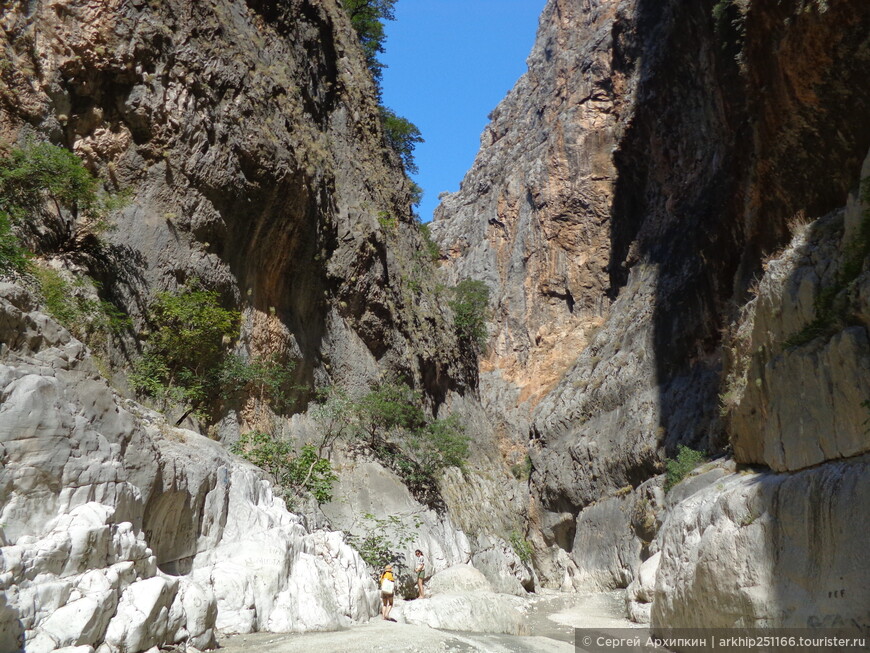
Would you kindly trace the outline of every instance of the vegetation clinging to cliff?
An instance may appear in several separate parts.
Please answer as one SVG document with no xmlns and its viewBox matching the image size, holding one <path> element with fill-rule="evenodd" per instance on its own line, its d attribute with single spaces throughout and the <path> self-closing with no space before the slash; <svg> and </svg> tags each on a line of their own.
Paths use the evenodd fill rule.
<svg viewBox="0 0 870 653">
<path fill-rule="evenodd" d="M 383 53 L 386 37 L 383 20 L 395 20 L 394 6 L 397 0 L 342 0 L 342 4 L 349 16 L 360 41 L 366 60 L 367 65 L 375 81 L 379 85 L 382 75 L 382 71 L 385 66 L 378 59 L 378 54 Z"/>
<path fill-rule="evenodd" d="M 366 63 L 375 83 L 379 102 L 381 94 L 381 80 L 385 66 L 377 56 L 385 51 L 384 44 L 386 37 L 383 21 L 395 19 L 394 6 L 397 0 L 342 0 L 342 4 L 349 17 L 358 37 L 366 59 Z M 407 174 L 416 174 L 418 170 L 413 156 L 413 152 L 417 144 L 424 141 L 419 128 L 381 103 L 380 108 L 382 125 L 387 145 L 399 155 Z"/>
<path fill-rule="evenodd" d="M 478 351 L 483 351 L 486 347 L 488 336 L 486 321 L 488 316 L 489 288 L 483 281 L 467 279 L 462 281 L 453 288 L 454 299 L 449 303 L 454 315 L 454 323 L 457 334 L 461 339 Z"/>
<path fill-rule="evenodd" d="M 298 455 L 295 454 L 289 441 L 280 439 L 261 431 L 254 431 L 242 434 L 231 450 L 272 475 L 289 508 L 292 509 L 297 494 L 309 493 L 319 502 L 326 502 L 331 499 L 333 486 L 337 478 L 328 460 L 319 456 L 315 447 L 309 444 L 304 445 Z"/>
<path fill-rule="evenodd" d="M 683 445 L 678 445 L 677 456 L 673 459 L 668 459 L 666 465 L 666 478 L 664 489 L 666 492 L 675 486 L 680 482 L 692 471 L 707 459 L 705 452 L 692 449 Z"/>
<path fill-rule="evenodd" d="M 787 348 L 799 347 L 808 343 L 819 337 L 829 338 L 850 323 L 854 309 L 852 297 L 848 291 L 860 276 L 864 268 L 864 262 L 870 254 L 870 209 L 865 209 L 857 232 L 850 242 L 846 244 L 842 262 L 832 284 L 821 289 L 814 303 L 814 319 L 797 332 L 790 335 L 783 344 Z M 870 178 L 866 178 L 861 181 L 860 196 L 865 205 L 870 206 Z"/>
<path fill-rule="evenodd" d="M 227 343 L 238 335 L 240 312 L 220 307 L 217 293 L 203 289 L 197 280 L 183 287 L 179 293 L 159 292 L 149 311 L 154 330 L 149 336 L 146 352 L 136 365 L 130 379 L 135 389 L 166 402 L 170 400 L 189 405 L 193 410 L 205 404 L 213 391 L 217 389 L 217 377 L 226 353 Z"/>
<path fill-rule="evenodd" d="M 91 239 L 110 228 L 109 213 L 126 203 L 126 193 L 104 193 L 100 187 L 100 180 L 89 172 L 82 162 L 73 152 L 46 142 L 28 144 L 22 148 L 13 148 L 0 162 L 0 248 L 4 253 L 0 260 L 0 266 L 7 268 L 22 268 L 25 251 L 12 229 L 13 225 L 24 227 L 40 222 L 46 235 L 39 237 L 49 251 L 66 252 L 79 250 Z"/>
<path fill-rule="evenodd" d="M 469 438 L 457 417 L 451 416 L 441 419 L 430 419 L 423 410 L 421 393 L 400 382 L 383 381 L 373 385 L 368 392 L 354 400 L 338 388 L 329 388 L 321 392 L 320 402 L 312 409 L 322 437 L 318 451 L 323 451 L 339 438 L 344 438 L 366 449 L 383 463 L 398 473 L 418 496 L 427 501 L 436 499 L 436 477 L 440 471 L 448 467 L 463 467 L 469 455 Z"/>
</svg>

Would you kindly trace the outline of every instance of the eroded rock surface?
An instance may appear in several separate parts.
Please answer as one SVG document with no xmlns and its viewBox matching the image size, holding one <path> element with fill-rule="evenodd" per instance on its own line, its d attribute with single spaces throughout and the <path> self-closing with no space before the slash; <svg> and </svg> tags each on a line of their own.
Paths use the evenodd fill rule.
<svg viewBox="0 0 870 653">
<path fill-rule="evenodd" d="M 751 281 L 763 277 L 764 256 L 787 244 L 794 216 L 818 217 L 843 206 L 870 143 L 868 125 L 857 117 L 870 106 L 866 80 L 870 7 L 858 1 L 823 3 L 745 1 L 716 4 L 672 2 L 551 0 L 544 9 L 528 72 L 494 112 L 475 162 L 458 192 L 443 199 L 432 228 L 444 252 L 447 278 L 476 277 L 493 288 L 490 355 L 481 368 L 481 399 L 508 446 L 523 447 L 530 435 L 533 540 L 539 577 L 548 586 L 625 585 L 636 576 L 655 531 L 627 536 L 624 503 L 648 502 L 653 525 L 661 523 L 661 506 L 639 490 L 680 444 L 724 452 L 733 428 L 737 458 L 789 470 L 866 450 L 860 430 L 866 328 L 841 333 L 824 346 L 781 357 L 767 345 L 779 336 L 757 332 L 753 345 L 767 347 L 746 382 L 753 387 L 733 419 L 722 420 L 720 396 L 725 395 L 722 330 L 748 298 Z M 835 269 L 822 270 L 848 239 L 806 253 L 814 260 L 800 278 L 804 323 L 814 317 L 809 307 Z M 761 441 L 751 434 L 756 427 L 768 432 Z"/>
<path fill-rule="evenodd" d="M 83 345 L 51 319 L 33 309 L 33 301 L 23 289 L 6 285 L 0 302 L 0 395 L 4 399 L 0 413 L 0 524 L 0 578 L 4 599 L 0 648 L 14 652 L 26 641 L 27 651 L 50 651 L 67 646 L 92 646 L 102 653 L 139 651 L 180 642 L 203 649 L 213 645 L 216 627 L 228 632 L 322 630 L 367 619 L 376 612 L 377 590 L 358 554 L 345 543 L 343 534 L 309 530 L 273 494 L 261 471 L 228 453 L 219 444 L 193 432 L 168 426 L 162 416 L 118 397 L 94 369 Z"/>
<path fill-rule="evenodd" d="M 735 459 L 741 462 L 764 464 L 778 471 L 795 471 L 829 460 L 852 457 L 870 451 L 867 425 L 870 412 L 866 388 L 870 386 L 870 273 L 864 263 L 867 224 L 870 220 L 870 197 L 866 194 L 870 165 L 869 156 L 859 176 L 861 183 L 850 196 L 846 207 L 797 229 L 797 233 L 783 253 L 769 261 L 755 297 L 747 305 L 733 337 L 732 369 L 728 378 L 727 399 L 731 418 Z"/>
<path fill-rule="evenodd" d="M 756 473 L 730 474 L 685 499 L 671 510 L 661 532 L 661 556 L 655 576 L 655 591 L 651 615 L 652 627 L 728 628 L 733 627 L 793 627 L 808 628 L 866 624 L 870 602 L 870 588 L 864 548 L 853 537 L 855 525 L 863 522 L 870 496 L 870 470 L 865 456 L 846 462 L 834 462 L 794 474 Z M 640 581 L 648 593 L 648 578 Z"/>
</svg>

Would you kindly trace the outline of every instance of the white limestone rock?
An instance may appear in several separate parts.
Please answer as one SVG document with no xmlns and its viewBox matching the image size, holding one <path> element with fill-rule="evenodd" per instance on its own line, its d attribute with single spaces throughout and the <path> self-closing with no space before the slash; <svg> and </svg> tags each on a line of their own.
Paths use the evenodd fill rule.
<svg viewBox="0 0 870 653">
<path fill-rule="evenodd" d="M 496 592 L 522 596 L 535 589 L 537 580 L 534 570 L 517 555 L 512 545 L 501 538 L 494 536 L 482 535 L 476 539 L 471 564 L 483 574 Z"/>
<path fill-rule="evenodd" d="M 842 623 L 865 623 L 870 599 L 870 569 L 866 564 L 866 545 L 861 530 L 870 506 L 870 462 L 864 456 L 851 461 L 829 462 L 812 469 L 790 474 L 740 473 L 725 476 L 672 507 L 660 534 L 661 556 L 656 578 L 651 620 L 653 628 L 812 627 Z"/>
<path fill-rule="evenodd" d="M 485 591 L 462 593 L 447 593 L 400 603 L 390 615 L 399 622 L 427 626 L 438 629 L 518 635 L 528 635 L 530 631 L 525 618 L 520 609 L 523 600 L 516 597 Z"/>
<path fill-rule="evenodd" d="M 626 608 L 629 618 L 636 623 L 645 624 L 650 622 L 652 603 L 654 599 L 656 577 L 661 557 L 661 552 L 657 552 L 641 564 L 636 577 L 629 585 L 626 591 Z"/>
<path fill-rule="evenodd" d="M 22 312 L 24 294 L 13 302 L 0 299 L 0 463 L 0 591 L 0 651 L 50 652 L 63 647 L 91 649 L 104 653 L 131 653 L 179 643 L 203 649 L 214 646 L 217 625 L 240 633 L 258 629 L 311 630 L 339 627 L 367 619 L 377 612 L 377 590 L 361 559 L 337 533 L 307 531 L 299 517 L 289 513 L 258 469 L 231 455 L 217 443 L 189 431 L 168 427 L 159 415 L 115 395 L 89 364 L 83 347 L 45 315 Z"/>
<path fill-rule="evenodd" d="M 493 588 L 486 576 L 472 565 L 466 564 L 460 564 L 441 571 L 432 576 L 428 583 L 429 593 L 433 595 L 452 593 L 477 592 L 477 591 L 492 592 Z"/>
</svg>

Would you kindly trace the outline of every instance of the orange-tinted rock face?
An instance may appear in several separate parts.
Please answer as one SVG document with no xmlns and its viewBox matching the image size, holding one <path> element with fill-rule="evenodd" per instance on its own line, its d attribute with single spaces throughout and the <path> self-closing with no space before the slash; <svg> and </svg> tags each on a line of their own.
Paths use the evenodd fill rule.
<svg viewBox="0 0 870 653">
<path fill-rule="evenodd" d="M 397 158 L 385 148 L 374 88 L 350 22 L 338 3 L 313 0 L 217 2 L 115 0 L 111 2 L 73 1 L 56 3 L 6 3 L 0 20 L 5 61 L 0 74 L 0 137 L 22 143 L 27 135 L 71 148 L 110 185 L 134 191 L 128 206 L 113 218 L 117 226 L 88 270 L 135 317 L 140 317 L 154 291 L 174 288 L 195 276 L 245 312 L 245 340 L 252 355 L 274 353 L 296 361 L 300 383 L 347 382 L 361 388 L 384 368 L 401 374 L 443 400 L 446 389 L 466 385 L 445 308 L 424 297 L 427 280 L 411 259 L 421 242 L 410 211 L 408 185 Z M 391 218 L 389 230 L 377 221 L 381 213 Z"/>
<path fill-rule="evenodd" d="M 719 414 L 722 373 L 721 329 L 732 319 L 764 257 L 787 241 L 789 220 L 800 210 L 815 218 L 843 205 L 870 144 L 870 84 L 870 4 L 856 0 L 820 2 L 727 1 L 712 3 L 648 0 L 551 0 L 545 9 L 527 73 L 496 110 L 482 137 L 481 150 L 459 192 L 444 198 L 432 230 L 450 255 L 444 266 L 450 278 L 482 278 L 494 291 L 490 352 L 482 366 L 481 387 L 485 405 L 520 443 L 530 432 L 533 494 L 541 501 L 540 521 L 545 541 L 572 550 L 574 531 L 566 525 L 588 504 L 638 485 L 662 469 L 662 460 L 679 442 L 715 451 L 726 447 L 729 433 Z"/>
<path fill-rule="evenodd" d="M 481 369 L 495 369 L 520 388 L 520 401 L 536 402 L 566 370 L 587 343 L 589 334 L 607 313 L 608 215 L 612 199 L 615 170 L 611 155 L 618 118 L 608 31 L 617 9 L 617 2 L 594 10 L 575 2 L 550 3 L 544 14 L 539 39 L 529 60 L 529 72 L 492 114 L 493 120 L 481 137 L 482 150 L 458 193 L 445 199 L 433 223 L 433 231 L 449 253 L 450 274 L 457 280 L 468 276 L 485 279 L 492 287 L 495 308 L 490 352 Z"/>
</svg>

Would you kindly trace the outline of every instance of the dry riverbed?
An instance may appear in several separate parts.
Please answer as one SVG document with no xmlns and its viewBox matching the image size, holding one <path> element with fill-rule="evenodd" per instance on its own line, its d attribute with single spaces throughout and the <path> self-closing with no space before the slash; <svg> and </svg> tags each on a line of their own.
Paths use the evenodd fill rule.
<svg viewBox="0 0 870 653">
<path fill-rule="evenodd" d="M 641 628 L 623 617 L 623 591 L 582 595 L 550 592 L 530 597 L 524 605 L 530 636 L 488 634 L 434 629 L 426 626 L 387 622 L 379 618 L 343 631 L 300 634 L 259 633 L 231 636 L 220 640 L 222 653 L 311 653 L 350 652 L 371 653 L 388 651 L 399 653 L 574 653 L 574 628 Z"/>
</svg>

